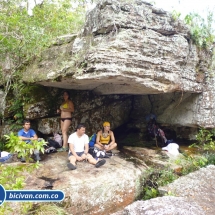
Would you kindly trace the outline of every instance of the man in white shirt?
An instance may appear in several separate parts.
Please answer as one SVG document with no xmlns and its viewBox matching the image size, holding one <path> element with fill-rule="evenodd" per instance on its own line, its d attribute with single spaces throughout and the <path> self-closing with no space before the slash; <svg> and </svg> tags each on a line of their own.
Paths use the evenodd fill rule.
<svg viewBox="0 0 215 215">
<path fill-rule="evenodd" d="M 97 160 L 92 157 L 93 156 L 88 153 L 89 147 L 89 138 L 85 133 L 85 127 L 83 124 L 79 124 L 77 127 L 77 128 L 76 132 L 75 132 L 69 136 L 68 142 L 69 144 L 69 155 L 68 160 L 69 158 L 70 163 L 67 165 L 69 169 L 73 170 L 77 168 L 76 165 L 76 161 L 82 161 L 86 159 L 89 163 L 94 164 L 96 168 L 97 168 L 105 164 L 106 160 Z"/>
</svg>

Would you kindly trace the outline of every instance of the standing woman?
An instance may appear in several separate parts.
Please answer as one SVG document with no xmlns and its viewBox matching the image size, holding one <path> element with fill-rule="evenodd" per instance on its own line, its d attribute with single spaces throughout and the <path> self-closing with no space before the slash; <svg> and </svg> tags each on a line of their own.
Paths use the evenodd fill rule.
<svg viewBox="0 0 215 215">
<path fill-rule="evenodd" d="M 68 134 L 67 134 L 70 124 L 71 126 L 72 119 L 72 115 L 74 111 L 74 105 L 72 101 L 70 99 L 70 95 L 68 91 L 64 91 L 63 94 L 64 101 L 60 107 L 61 108 L 57 110 L 57 113 L 60 113 L 60 118 L 61 128 L 63 139 L 63 146 L 57 151 L 67 151 L 68 149 Z"/>
</svg>

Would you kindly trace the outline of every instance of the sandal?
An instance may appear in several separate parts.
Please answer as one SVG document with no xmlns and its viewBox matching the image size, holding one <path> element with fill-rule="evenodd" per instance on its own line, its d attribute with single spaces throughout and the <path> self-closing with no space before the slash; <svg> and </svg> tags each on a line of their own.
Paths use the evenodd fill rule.
<svg viewBox="0 0 215 215">
<path fill-rule="evenodd" d="M 106 160 L 103 159 L 103 160 L 98 161 L 95 165 L 96 168 L 98 168 L 106 163 Z"/>
<path fill-rule="evenodd" d="M 73 163 L 68 163 L 67 166 L 70 170 L 75 170 L 77 167 L 72 164 Z"/>
<path fill-rule="evenodd" d="M 67 148 L 61 147 L 63 148 L 60 148 L 56 151 L 60 152 L 64 152 L 70 150 Z"/>
</svg>

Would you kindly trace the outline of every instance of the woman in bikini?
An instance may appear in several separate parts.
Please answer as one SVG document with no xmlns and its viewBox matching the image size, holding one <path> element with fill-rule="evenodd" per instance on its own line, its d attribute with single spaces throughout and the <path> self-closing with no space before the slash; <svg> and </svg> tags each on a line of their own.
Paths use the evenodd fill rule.
<svg viewBox="0 0 215 215">
<path fill-rule="evenodd" d="M 74 111 L 74 105 L 72 101 L 70 100 L 70 96 L 68 91 L 64 91 L 63 95 L 64 101 L 63 103 L 57 111 L 57 113 L 60 113 L 61 115 L 60 121 L 61 125 L 61 129 L 63 138 L 63 144 L 62 148 L 57 151 L 67 151 L 68 149 L 68 134 L 67 134 L 70 124 L 71 126 L 72 118 L 72 114 Z"/>
</svg>

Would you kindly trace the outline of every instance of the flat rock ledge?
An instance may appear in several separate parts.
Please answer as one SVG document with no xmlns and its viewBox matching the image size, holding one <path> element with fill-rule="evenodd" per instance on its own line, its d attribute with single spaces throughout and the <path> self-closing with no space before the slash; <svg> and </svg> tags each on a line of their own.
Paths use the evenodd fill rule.
<svg viewBox="0 0 215 215">
<path fill-rule="evenodd" d="M 65 152 L 53 153 L 55 154 L 43 155 L 42 166 L 32 174 L 27 175 L 26 185 L 25 189 L 35 189 L 36 190 L 45 189 L 62 190 L 65 194 L 65 198 L 62 204 L 69 214 L 93 214 L 106 215 L 117 211 L 134 202 L 137 198 L 141 191 L 140 186 L 140 178 L 146 167 L 140 163 L 138 165 L 126 160 L 118 155 L 113 156 L 110 158 L 106 158 L 106 164 L 100 168 L 96 168 L 92 165 L 86 162 L 78 162 L 76 170 L 69 170 L 67 167 L 67 153 Z"/>
<path fill-rule="evenodd" d="M 175 163 L 175 159 L 176 160 L 180 158 L 184 158 L 182 154 L 177 155 L 179 156 L 174 156 L 169 153 L 165 151 L 162 151 L 161 148 L 153 149 L 146 148 L 142 147 L 134 147 L 126 146 L 124 147 L 123 148 L 123 153 L 125 153 L 128 157 L 128 159 L 132 159 L 132 158 L 145 163 L 146 167 L 151 166 L 162 169 L 167 167 L 167 166 L 171 169 L 176 173 L 180 173 L 182 170 L 182 166 Z"/>
</svg>

